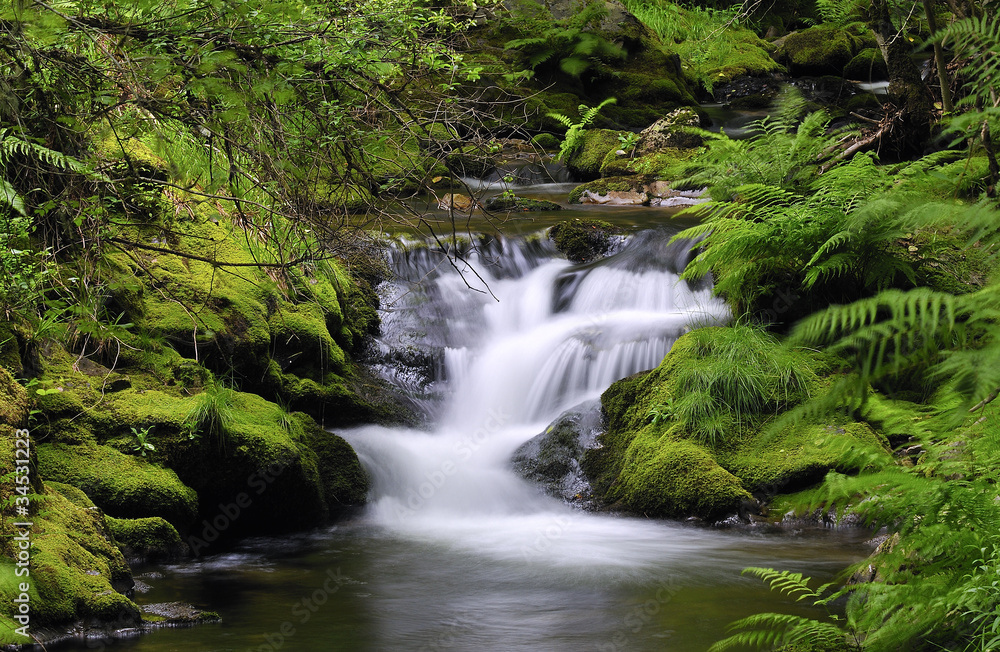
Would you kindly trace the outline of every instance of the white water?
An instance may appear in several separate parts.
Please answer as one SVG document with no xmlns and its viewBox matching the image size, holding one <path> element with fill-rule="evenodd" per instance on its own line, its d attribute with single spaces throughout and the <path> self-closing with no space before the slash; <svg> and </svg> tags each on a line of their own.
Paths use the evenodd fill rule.
<svg viewBox="0 0 1000 652">
<path fill-rule="evenodd" d="M 672 271 L 684 267 L 686 247 L 666 246 L 670 234 L 660 233 L 653 237 L 635 237 L 616 255 L 594 266 L 577 268 L 549 253 L 526 254 L 517 243 L 506 243 L 495 267 L 482 256 L 476 269 L 483 281 L 466 272 L 465 281 L 452 271 L 428 274 L 429 264 L 422 254 L 412 256 L 413 278 L 424 278 L 419 290 L 400 283 L 387 339 L 408 343 L 434 341 L 443 352 L 446 385 L 444 405 L 431 432 L 373 426 L 342 432 L 355 448 L 373 478 L 373 499 L 365 517 L 369 522 L 405 539 L 470 553 L 496 561 L 514 560 L 574 574 L 610 573 L 614 577 L 641 575 L 647 569 L 705 554 L 714 541 L 723 546 L 722 537 L 659 522 L 583 513 L 543 494 L 510 471 L 509 457 L 518 446 L 544 430 L 563 410 L 596 397 L 615 380 L 658 365 L 676 338 L 692 325 L 725 321 L 729 312 L 707 287 L 693 288 Z"/>
</svg>

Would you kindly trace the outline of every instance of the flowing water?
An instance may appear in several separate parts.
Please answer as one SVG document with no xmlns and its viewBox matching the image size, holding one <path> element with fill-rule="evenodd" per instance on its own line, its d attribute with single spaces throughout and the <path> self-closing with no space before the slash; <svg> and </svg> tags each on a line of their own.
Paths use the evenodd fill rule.
<svg viewBox="0 0 1000 652">
<path fill-rule="evenodd" d="M 868 552 L 861 532 L 820 530 L 773 534 L 585 512 L 543 494 L 511 471 L 510 454 L 566 409 L 597 396 L 616 379 L 656 366 L 679 335 L 693 326 L 724 321 L 729 313 L 706 283 L 686 283 L 677 277 L 689 257 L 689 243 L 668 243 L 677 226 L 637 228 L 618 243 L 614 255 L 591 265 L 573 265 L 557 256 L 544 237 L 474 237 L 458 247 L 466 262 L 449 261 L 416 241 L 392 249 L 390 261 L 400 279 L 384 289 L 386 308 L 375 368 L 407 391 L 432 424 L 424 430 L 369 426 L 340 432 L 356 449 L 373 479 L 372 503 L 353 520 L 322 531 L 285 538 L 248 541 L 235 551 L 156 569 L 142 602 L 182 600 L 223 613 L 223 624 L 161 631 L 114 645 L 142 650 L 226 650 L 461 651 L 702 650 L 721 636 L 730 621 L 766 608 L 808 614 L 808 609 L 769 594 L 759 581 L 739 575 L 745 566 L 788 568 L 826 580 Z M 644 208 L 643 220 L 669 223 L 668 213 Z"/>
</svg>

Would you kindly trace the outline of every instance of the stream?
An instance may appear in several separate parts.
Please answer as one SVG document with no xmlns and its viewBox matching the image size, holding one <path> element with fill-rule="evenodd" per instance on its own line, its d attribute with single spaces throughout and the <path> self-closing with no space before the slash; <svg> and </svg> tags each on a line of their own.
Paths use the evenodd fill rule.
<svg viewBox="0 0 1000 652">
<path fill-rule="evenodd" d="M 251 539 L 222 554 L 136 570 L 150 590 L 136 597 L 140 603 L 182 601 L 221 613 L 222 624 L 162 630 L 109 643 L 117 649 L 141 650 L 526 651 L 701 651 L 724 635 L 728 622 L 767 609 L 815 616 L 809 607 L 770 593 L 762 582 L 739 572 L 748 565 L 790 569 L 826 582 L 870 552 L 865 531 L 809 528 L 771 532 L 589 513 L 547 495 L 512 472 L 510 454 L 569 408 L 596 398 L 615 380 L 656 366 L 683 331 L 699 325 L 726 322 L 728 311 L 706 282 L 689 284 L 677 278 L 689 258 L 690 243 L 667 243 L 688 221 L 671 219 L 670 209 L 591 206 L 545 214 L 520 214 L 506 225 L 507 238 L 485 237 L 458 270 L 419 242 L 409 240 L 392 249 L 389 262 L 400 278 L 383 288 L 383 332 L 376 344 L 375 369 L 407 392 L 432 425 L 426 429 L 372 426 L 336 431 L 353 444 L 374 482 L 370 504 L 361 514 L 326 529 L 279 538 Z M 553 222 L 577 217 L 606 219 L 629 228 L 611 257 L 577 266 L 559 257 L 548 241 L 534 235 Z M 550 184 L 517 189 L 520 196 L 564 201 L 569 185 Z"/>
</svg>

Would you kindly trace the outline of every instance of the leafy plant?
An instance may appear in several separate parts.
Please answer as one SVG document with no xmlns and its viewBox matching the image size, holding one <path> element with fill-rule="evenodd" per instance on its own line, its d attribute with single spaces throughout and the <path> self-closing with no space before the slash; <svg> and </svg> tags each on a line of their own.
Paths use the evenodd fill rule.
<svg viewBox="0 0 1000 652">
<path fill-rule="evenodd" d="M 771 589 L 797 601 L 809 600 L 815 606 L 823 607 L 827 611 L 825 620 L 775 613 L 761 613 L 736 621 L 729 626 L 731 630 L 745 629 L 716 643 L 709 648 L 709 652 L 723 652 L 727 650 L 751 648 L 762 649 L 797 649 L 801 645 L 804 649 L 827 650 L 862 650 L 861 638 L 851 628 L 851 623 L 841 624 L 841 618 L 830 610 L 829 603 L 842 595 L 844 591 L 830 591 L 831 584 L 825 584 L 814 589 L 809 587 L 809 578 L 804 578 L 802 574 L 763 568 L 749 567 L 742 572 L 757 576 L 769 584 Z"/>
<path fill-rule="evenodd" d="M 142 457 L 146 457 L 147 452 L 153 452 L 156 450 L 154 445 L 150 442 L 148 440 L 151 434 L 152 427 L 148 427 L 140 429 L 131 426 L 131 431 L 135 440 L 133 444 L 133 450 L 140 453 Z"/>
<path fill-rule="evenodd" d="M 624 150 L 628 155 L 632 155 L 641 138 L 638 133 L 630 132 L 627 133 L 619 134 L 620 149 Z"/>
<path fill-rule="evenodd" d="M 596 118 L 603 107 L 616 102 L 616 98 L 607 98 L 594 108 L 582 104 L 577 108 L 580 116 L 576 122 L 567 116 L 557 113 L 549 113 L 548 115 L 563 124 L 567 129 L 560 147 L 560 152 L 555 159 L 565 162 L 571 157 L 582 144 L 584 131 Z"/>
<path fill-rule="evenodd" d="M 675 400 L 671 397 L 661 404 L 655 405 L 650 408 L 646 417 L 651 419 L 650 423 L 654 426 L 667 421 L 674 419 L 677 414 L 677 406 Z"/>
<path fill-rule="evenodd" d="M 222 385 L 218 380 L 205 386 L 204 390 L 195 397 L 196 404 L 185 417 L 184 426 L 189 439 L 199 439 L 204 436 L 221 452 L 225 452 L 228 435 L 227 428 L 234 417 L 233 400 L 236 391 Z"/>
<path fill-rule="evenodd" d="M 528 65 L 534 72 L 542 68 L 554 68 L 576 79 L 599 61 L 623 59 L 626 55 L 622 48 L 595 33 L 595 28 L 608 13 L 604 3 L 588 1 L 569 17 L 560 21 L 544 20 L 536 25 L 535 35 L 509 41 L 505 45 L 505 49 L 516 49 L 525 53 Z"/>
</svg>

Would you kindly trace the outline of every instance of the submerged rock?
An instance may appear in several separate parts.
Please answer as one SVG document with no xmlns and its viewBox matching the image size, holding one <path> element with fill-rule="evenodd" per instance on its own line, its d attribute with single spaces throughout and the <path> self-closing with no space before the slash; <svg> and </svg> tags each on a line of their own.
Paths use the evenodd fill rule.
<svg viewBox="0 0 1000 652">
<path fill-rule="evenodd" d="M 596 399 L 581 404 L 561 414 L 545 431 L 521 445 L 512 456 L 513 469 L 523 477 L 539 484 L 546 493 L 584 507 L 592 507 L 590 486 L 581 468 L 581 460 L 586 450 L 593 447 L 601 427 L 600 401 Z"/>
</svg>

